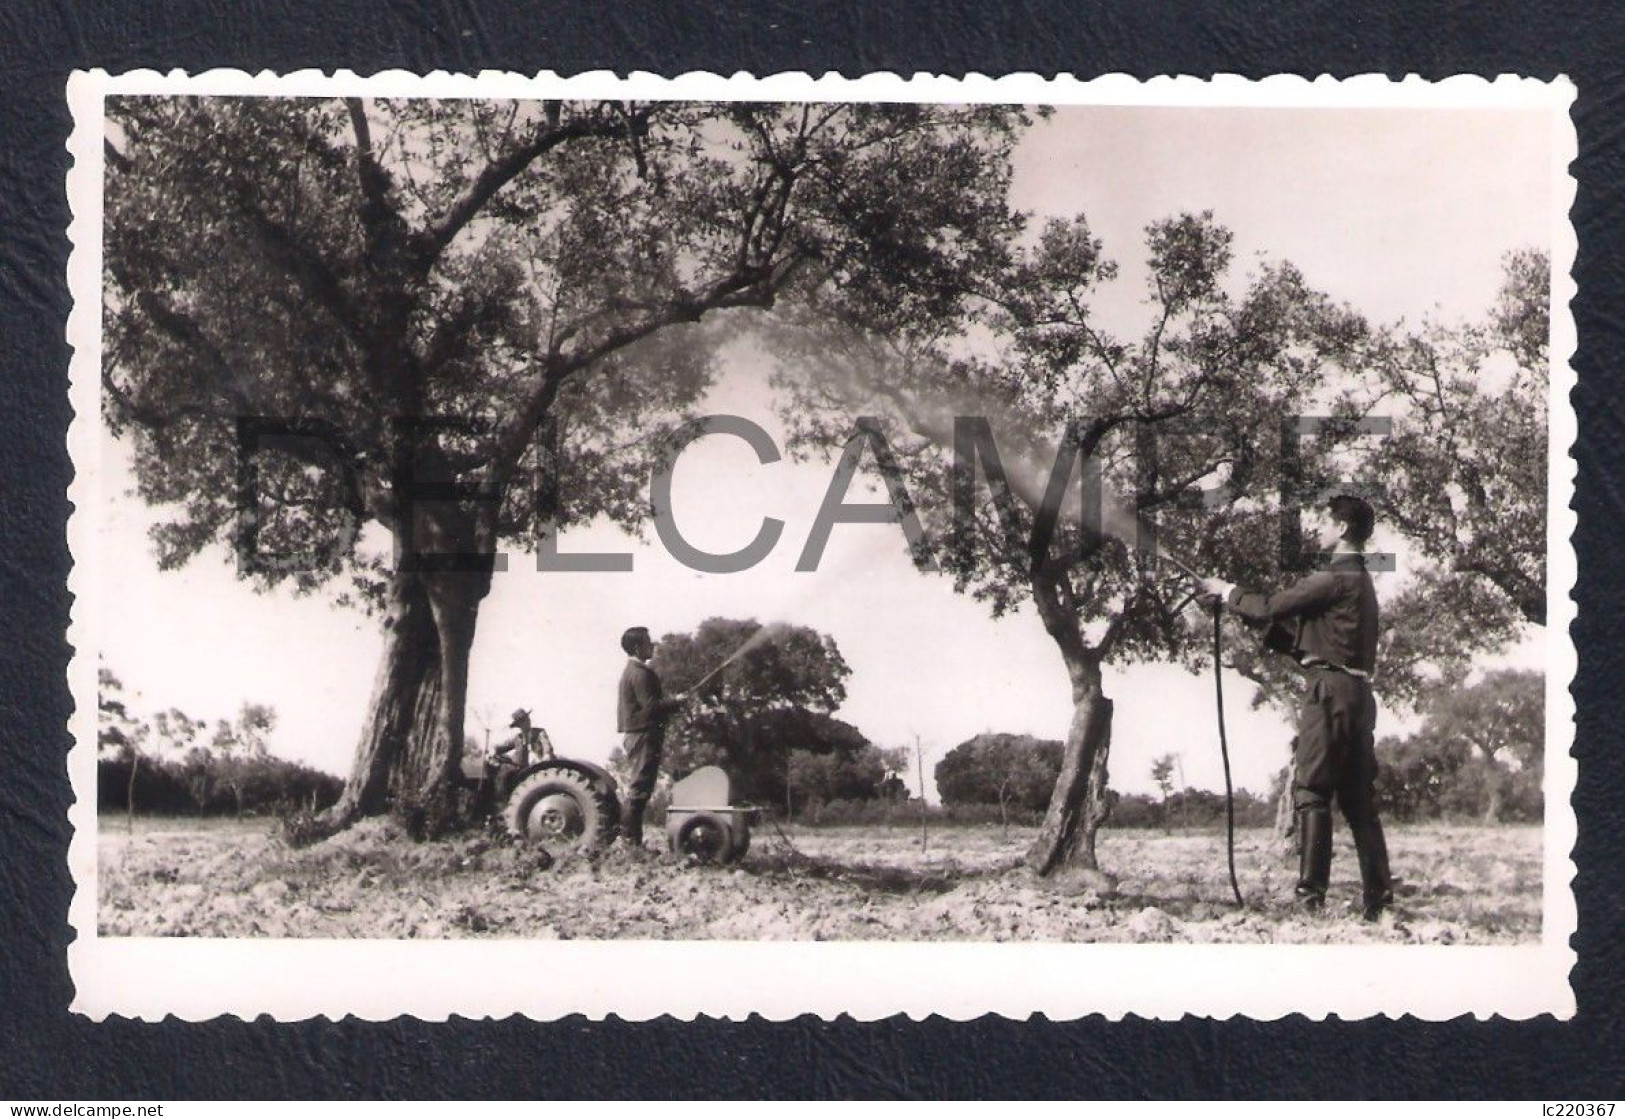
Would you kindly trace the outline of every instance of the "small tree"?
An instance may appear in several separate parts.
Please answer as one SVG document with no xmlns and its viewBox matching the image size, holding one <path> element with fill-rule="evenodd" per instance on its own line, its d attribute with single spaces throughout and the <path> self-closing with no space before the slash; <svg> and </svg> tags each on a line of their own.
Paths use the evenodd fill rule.
<svg viewBox="0 0 1625 1119">
<path fill-rule="evenodd" d="M 1161 809 L 1165 834 L 1171 830 L 1169 823 L 1169 801 L 1174 789 L 1174 773 L 1177 761 L 1176 755 L 1169 753 L 1155 759 L 1151 768 L 1151 775 L 1161 794 Z"/>
<path fill-rule="evenodd" d="M 141 746 L 150 733 L 150 727 L 132 713 L 125 698 L 122 682 L 104 665 L 98 665 L 98 719 L 97 734 L 98 754 L 99 758 L 115 758 L 127 763 L 129 767 L 125 793 L 127 828 L 132 832 L 136 804 L 135 791 L 141 756 Z"/>
<path fill-rule="evenodd" d="M 256 765 L 268 756 L 268 738 L 276 723 L 275 710 L 267 705 L 244 703 L 234 721 L 218 720 L 211 744 L 211 751 L 221 779 L 232 792 L 235 816 L 241 817 L 243 809 L 243 795 Z"/>
</svg>

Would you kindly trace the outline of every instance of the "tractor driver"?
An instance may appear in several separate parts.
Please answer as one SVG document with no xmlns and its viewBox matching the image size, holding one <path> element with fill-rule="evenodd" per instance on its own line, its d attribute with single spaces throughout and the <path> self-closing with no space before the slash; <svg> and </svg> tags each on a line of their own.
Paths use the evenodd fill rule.
<svg viewBox="0 0 1625 1119">
<path fill-rule="evenodd" d="M 1392 901 L 1392 886 L 1384 832 L 1376 811 L 1374 786 L 1377 768 L 1374 746 L 1376 707 L 1371 688 L 1379 626 L 1378 603 L 1363 553 L 1376 519 L 1371 505 L 1357 495 L 1341 494 L 1330 498 L 1321 522 L 1321 547 L 1331 555 L 1319 570 L 1274 595 L 1263 595 L 1213 579 L 1204 580 L 1205 591 L 1226 601 L 1231 610 L 1264 632 L 1266 649 L 1290 655 L 1303 668 L 1307 686 L 1301 709 L 1293 771 L 1293 800 L 1300 847 L 1300 866 L 1296 894 L 1306 909 L 1322 908 L 1329 881 L 1332 846 L 1330 802 L 1335 795 L 1355 843 L 1363 887 L 1363 917 L 1374 921 Z"/>
<path fill-rule="evenodd" d="M 628 628 L 621 636 L 620 645 L 629 658 L 619 681 L 617 724 L 624 736 L 623 749 L 629 776 L 628 796 L 622 812 L 621 835 L 630 847 L 641 849 L 643 815 L 658 776 L 666 722 L 682 705 L 684 697 L 664 698 L 658 675 L 648 663 L 654 652 L 654 644 L 646 627 Z"/>
<path fill-rule="evenodd" d="M 497 747 L 495 752 L 499 761 L 523 769 L 535 761 L 549 760 L 555 757 L 555 752 L 549 736 L 543 728 L 533 725 L 531 714 L 527 709 L 517 709 L 512 716 L 509 728 L 519 732 L 515 737 Z"/>
</svg>

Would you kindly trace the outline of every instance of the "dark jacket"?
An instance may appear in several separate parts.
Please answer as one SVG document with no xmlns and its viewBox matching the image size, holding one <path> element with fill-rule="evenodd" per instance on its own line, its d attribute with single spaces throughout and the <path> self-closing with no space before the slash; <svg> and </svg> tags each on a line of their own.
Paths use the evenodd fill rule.
<svg viewBox="0 0 1625 1119">
<path fill-rule="evenodd" d="M 663 693 L 659 677 L 647 664 L 629 659 L 619 682 L 617 728 L 622 733 L 639 732 L 655 729 L 663 724 L 671 706 L 662 700 Z"/>
<path fill-rule="evenodd" d="M 1248 621 L 1267 627 L 1266 646 L 1275 651 L 1287 653 L 1299 662 L 1318 661 L 1367 673 L 1374 672 L 1379 620 L 1378 604 L 1373 582 L 1361 556 L 1341 552 L 1322 568 L 1282 591 L 1269 596 L 1235 587 L 1229 595 L 1229 608 Z"/>
</svg>

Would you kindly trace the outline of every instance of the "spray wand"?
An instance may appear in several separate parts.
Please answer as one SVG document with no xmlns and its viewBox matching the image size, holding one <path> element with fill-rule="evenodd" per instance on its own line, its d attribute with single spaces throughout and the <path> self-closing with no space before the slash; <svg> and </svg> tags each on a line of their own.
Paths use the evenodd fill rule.
<svg viewBox="0 0 1625 1119">
<path fill-rule="evenodd" d="M 773 639 L 787 628 L 783 622 L 773 622 L 760 628 L 685 690 L 682 702 L 687 703 L 697 698 L 700 691 L 735 661 L 748 652 Z"/>
<path fill-rule="evenodd" d="M 1236 874 L 1235 851 L 1235 824 L 1234 799 L 1225 720 L 1222 680 L 1222 602 L 1214 598 L 1211 607 L 1213 626 L 1213 674 L 1215 690 L 1216 715 L 1225 786 L 1227 864 L 1230 883 L 1237 907 L 1246 907 Z M 1159 554 L 1199 584 L 1205 580 L 1191 566 L 1170 553 L 1164 551 Z"/>
</svg>

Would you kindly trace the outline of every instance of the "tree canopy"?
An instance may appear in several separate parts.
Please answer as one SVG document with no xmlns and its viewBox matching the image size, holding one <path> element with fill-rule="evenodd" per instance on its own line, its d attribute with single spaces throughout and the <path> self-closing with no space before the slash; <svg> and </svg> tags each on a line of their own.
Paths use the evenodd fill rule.
<svg viewBox="0 0 1625 1119">
<path fill-rule="evenodd" d="M 344 600 L 385 607 L 388 642 L 337 825 L 398 800 L 437 806 L 428 819 L 444 818 L 463 742 L 469 647 L 502 543 L 547 548 L 556 529 L 602 516 L 635 530 L 649 511 L 640 481 L 662 454 L 661 439 L 710 382 L 717 316 L 825 292 L 833 304 L 882 307 L 893 322 L 947 314 L 975 275 L 998 263 L 1016 218 L 1008 209 L 1009 149 L 1028 118 L 1019 108 L 916 105 L 119 97 L 108 100 L 104 315 L 104 415 L 113 432 L 132 438 L 139 494 L 168 511 L 155 533 L 161 565 L 178 566 L 213 544 L 235 545 L 244 577 L 308 590 L 345 577 Z"/>
<path fill-rule="evenodd" d="M 955 746 L 938 762 L 933 773 L 943 804 L 995 804 L 1035 811 L 1042 810 L 1048 802 L 1061 766 L 1062 744 L 1059 740 L 1041 740 L 1028 735 L 985 732 Z"/>
<path fill-rule="evenodd" d="M 1426 559 L 1465 586 L 1454 593 L 1457 607 L 1472 605 L 1479 624 L 1504 629 L 1509 608 L 1530 623 L 1545 624 L 1546 578 L 1550 265 L 1545 253 L 1522 249 L 1506 255 L 1502 287 L 1496 304 L 1480 321 L 1449 325 L 1429 321 L 1417 329 L 1389 328 L 1372 351 L 1374 407 L 1394 413 L 1395 433 L 1373 450 L 1366 473 L 1385 495 L 1384 514 Z M 1474 592 L 1490 601 L 1470 604 L 1460 600 Z M 1446 580 L 1434 578 L 1428 593 L 1437 592 Z"/>
<path fill-rule="evenodd" d="M 663 768 L 678 778 L 705 764 L 720 764 L 730 772 L 738 798 L 769 804 L 784 805 L 786 788 L 796 770 L 796 755 L 832 756 L 831 766 L 850 765 L 873 747 L 857 728 L 833 716 L 846 697 L 845 683 L 851 671 L 832 638 L 805 626 L 777 625 L 765 627 L 755 620 L 710 618 L 691 633 L 664 635 L 658 644 L 652 663 L 668 693 L 688 691 L 719 667 L 726 666 L 702 685 L 669 727 Z M 801 772 L 808 782 L 821 776 L 803 763 Z M 822 776 L 838 782 L 834 769 Z"/>
<path fill-rule="evenodd" d="M 1516 669 L 1495 669 L 1474 684 L 1450 686 L 1433 692 L 1422 727 L 1412 735 L 1384 740 L 1378 747 L 1382 766 L 1377 790 L 1387 806 L 1403 819 L 1469 816 L 1494 822 L 1506 817 L 1537 821 L 1542 815 L 1545 735 L 1544 699 L 1545 681 L 1542 673 Z"/>
<path fill-rule="evenodd" d="M 184 563 L 209 542 L 233 542 L 235 494 L 220 483 L 239 459 L 234 425 L 245 416 L 291 421 L 341 440 L 266 439 L 258 546 L 327 562 L 257 567 L 255 578 L 309 585 L 347 569 L 376 592 L 380 563 L 359 549 L 341 508 L 399 529 L 404 465 L 427 484 L 457 480 L 486 499 L 461 502 L 481 548 L 503 539 L 533 543 L 537 520 L 531 474 L 544 466 L 568 483 L 548 490 L 544 514 L 561 526 L 604 515 L 634 527 L 646 510 L 634 481 L 659 444 L 653 433 L 707 385 L 712 349 L 693 323 L 726 308 L 770 306 L 790 289 L 830 284 L 845 299 L 883 301 L 902 318 L 950 299 L 954 280 L 996 252 L 1004 226 L 1005 152 L 1022 118 L 1018 112 L 913 106 L 113 97 L 108 104 L 105 409 L 113 431 L 134 435 L 142 496 L 177 510 L 157 535 L 163 563 Z M 546 463 L 536 462 L 538 431 L 547 427 Z"/>
<path fill-rule="evenodd" d="M 940 569 L 997 615 L 1031 602 L 1068 669 L 1076 712 L 1050 815 L 1028 861 L 1043 871 L 1074 854 L 1091 863 L 1093 829 L 1102 820 L 1109 710 L 1101 687 L 1102 664 L 1179 658 L 1205 646 L 1182 611 L 1195 597 L 1188 573 L 1155 557 L 1152 541 L 1200 570 L 1254 583 L 1278 579 L 1283 560 L 1306 551 L 1287 513 L 1325 472 L 1359 412 L 1351 392 L 1334 390 L 1334 372 L 1353 364 L 1368 335 L 1364 318 L 1318 291 L 1289 263 L 1265 263 L 1245 279 L 1233 276 L 1232 234 L 1208 213 L 1186 213 L 1153 223 L 1144 233 L 1149 322 L 1137 337 L 1110 333 L 1092 309 L 1119 272 L 1084 217 L 1048 222 L 1032 242 L 1013 250 L 1008 270 L 968 294 L 957 318 L 913 321 L 904 331 L 848 313 L 844 332 L 817 327 L 781 343 L 796 402 L 791 418 L 803 444 L 829 446 L 850 438 L 854 416 L 870 413 L 918 520 L 915 558 Z M 1283 440 L 1285 419 L 1322 412 L 1335 420 L 1305 439 Z M 1094 495 L 1080 468 L 1061 474 L 1077 457 L 1089 461 L 1101 486 Z M 1093 807 L 1085 807 L 1084 783 L 1094 788 Z"/>
</svg>

